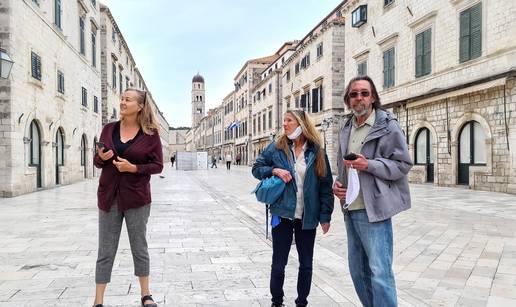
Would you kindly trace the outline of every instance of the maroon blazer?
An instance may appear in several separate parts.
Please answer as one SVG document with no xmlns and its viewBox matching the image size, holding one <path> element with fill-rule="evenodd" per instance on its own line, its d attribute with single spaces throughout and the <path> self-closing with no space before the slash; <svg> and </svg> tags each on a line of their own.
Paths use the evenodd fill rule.
<svg viewBox="0 0 516 307">
<path fill-rule="evenodd" d="M 114 158 L 104 161 L 96 153 L 94 157 L 94 165 L 98 168 L 102 168 L 97 194 L 99 210 L 109 211 L 115 196 L 117 197 L 118 211 L 124 211 L 131 208 L 140 207 L 151 203 L 150 179 L 151 175 L 161 173 L 163 166 L 163 158 L 162 147 L 159 132 L 155 131 L 153 135 L 149 135 L 144 133 L 137 138 L 134 143 L 127 148 L 122 157 L 137 166 L 137 173 L 119 172 L 112 162 Z M 99 141 L 103 143 L 115 153 L 114 157 L 118 156 L 113 143 L 113 131 L 116 123 L 112 122 L 105 125 L 102 131 Z"/>
</svg>

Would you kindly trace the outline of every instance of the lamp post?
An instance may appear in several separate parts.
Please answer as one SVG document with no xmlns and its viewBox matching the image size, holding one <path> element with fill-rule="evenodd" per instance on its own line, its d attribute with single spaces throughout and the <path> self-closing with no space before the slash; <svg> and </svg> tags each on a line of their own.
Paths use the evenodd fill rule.
<svg viewBox="0 0 516 307">
<path fill-rule="evenodd" d="M 0 77 L 4 79 L 5 79 L 9 78 L 12 67 L 14 63 L 10 57 L 6 52 L 4 49 L 0 48 Z"/>
</svg>

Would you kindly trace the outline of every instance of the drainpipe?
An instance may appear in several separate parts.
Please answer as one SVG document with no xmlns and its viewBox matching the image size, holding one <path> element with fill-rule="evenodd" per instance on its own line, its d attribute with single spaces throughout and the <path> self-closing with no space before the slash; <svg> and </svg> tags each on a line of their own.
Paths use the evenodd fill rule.
<svg viewBox="0 0 516 307">
<path fill-rule="evenodd" d="M 506 99 L 507 94 L 506 93 L 506 84 L 504 84 L 503 89 L 503 94 L 504 112 L 504 119 L 505 131 L 506 137 L 507 149 L 510 153 L 509 135 L 508 125 L 507 118 Z"/>
</svg>

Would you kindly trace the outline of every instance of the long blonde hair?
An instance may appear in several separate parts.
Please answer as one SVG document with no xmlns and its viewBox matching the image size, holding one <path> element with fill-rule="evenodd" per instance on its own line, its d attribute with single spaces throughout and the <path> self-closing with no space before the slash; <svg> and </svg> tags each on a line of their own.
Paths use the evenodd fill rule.
<svg viewBox="0 0 516 307">
<path fill-rule="evenodd" d="M 322 144 L 321 138 L 319 133 L 316 129 L 314 124 L 308 114 L 304 110 L 298 109 L 288 109 L 285 113 L 293 116 L 301 127 L 303 135 L 308 142 L 315 145 L 318 145 L 319 148 L 316 154 L 315 165 L 316 174 L 320 177 L 322 177 L 326 175 L 325 153 L 321 146 Z M 285 133 L 282 133 L 278 138 L 276 142 L 276 148 L 283 150 L 288 158 L 291 159 L 290 146 L 291 141 L 290 141 Z"/>
<path fill-rule="evenodd" d="M 123 92 L 132 91 L 137 94 L 137 100 L 138 104 L 142 109 L 138 112 L 137 117 L 137 121 L 140 126 L 145 134 L 149 135 L 153 135 L 155 130 L 157 132 L 159 131 L 159 127 L 155 118 L 154 111 L 148 98 L 148 92 L 132 88 L 128 88 Z M 121 118 L 122 122 L 124 120 L 123 115 Z"/>
</svg>

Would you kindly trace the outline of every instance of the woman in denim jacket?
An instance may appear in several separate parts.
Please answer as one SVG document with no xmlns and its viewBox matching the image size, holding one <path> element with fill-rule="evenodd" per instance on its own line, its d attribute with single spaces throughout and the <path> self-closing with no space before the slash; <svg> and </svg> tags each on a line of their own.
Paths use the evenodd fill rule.
<svg viewBox="0 0 516 307">
<path fill-rule="evenodd" d="M 317 227 L 320 222 L 324 234 L 329 230 L 334 199 L 332 192 L 332 185 L 333 181 L 330 166 L 325 151 L 321 146 L 320 136 L 311 120 L 303 110 L 287 110 L 284 116 L 283 123 L 284 132 L 276 141 L 271 143 L 257 159 L 252 168 L 253 176 L 260 180 L 274 175 L 280 177 L 286 184 L 283 194 L 276 202 L 270 205 L 273 244 L 272 266 L 271 270 L 270 287 L 272 298 L 272 306 L 283 306 L 283 287 L 285 275 L 285 270 L 292 241 L 294 236 L 300 265 L 298 274 L 297 287 L 298 296 L 295 302 L 297 306 L 306 306 L 311 284 L 312 272 L 313 252 Z"/>
</svg>

